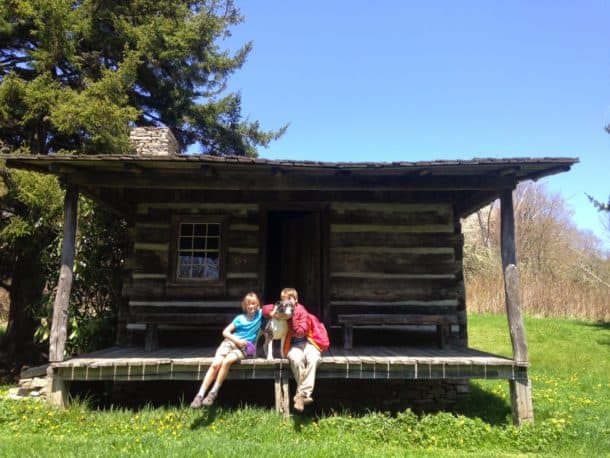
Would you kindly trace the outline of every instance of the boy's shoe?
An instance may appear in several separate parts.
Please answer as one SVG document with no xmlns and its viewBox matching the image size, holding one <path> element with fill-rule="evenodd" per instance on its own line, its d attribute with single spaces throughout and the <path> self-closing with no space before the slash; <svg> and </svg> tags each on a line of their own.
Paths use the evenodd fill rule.
<svg viewBox="0 0 610 458">
<path fill-rule="evenodd" d="M 204 398 L 202 395 L 198 394 L 197 394 L 193 400 L 190 405 L 190 408 L 195 409 L 201 408 L 203 404 Z"/>
<path fill-rule="evenodd" d="M 218 393 L 212 392 L 211 392 L 203 399 L 202 404 L 204 406 L 210 406 L 214 404 L 217 394 Z"/>
<path fill-rule="evenodd" d="M 303 404 L 305 405 L 309 405 L 313 403 L 315 401 L 309 396 L 305 396 L 307 397 L 303 397 Z"/>
<path fill-rule="evenodd" d="M 299 393 L 293 398 L 294 402 L 294 410 L 298 412 L 303 412 L 304 408 L 304 401 L 305 397 L 301 394 Z"/>
</svg>

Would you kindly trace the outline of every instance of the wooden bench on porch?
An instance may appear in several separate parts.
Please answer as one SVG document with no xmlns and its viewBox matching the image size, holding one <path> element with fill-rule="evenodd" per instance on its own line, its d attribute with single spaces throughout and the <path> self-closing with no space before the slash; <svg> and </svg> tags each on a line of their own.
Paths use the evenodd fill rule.
<svg viewBox="0 0 610 458">
<path fill-rule="evenodd" d="M 239 301 L 202 301 L 180 300 L 131 300 L 129 304 L 129 309 L 127 321 L 127 329 L 131 331 L 145 331 L 144 347 L 148 352 L 158 348 L 159 330 L 192 329 L 204 329 L 220 331 L 230 323 L 241 310 Z"/>
<path fill-rule="evenodd" d="M 192 327 L 212 329 L 222 329 L 235 318 L 235 313 L 153 313 L 148 314 L 136 314 L 131 324 L 139 324 L 144 325 L 145 333 L 145 350 L 150 351 L 158 349 L 158 339 L 159 327 Z"/>
<path fill-rule="evenodd" d="M 450 331 L 450 326 L 457 323 L 457 318 L 453 315 L 400 314 L 394 314 L 389 313 L 385 314 L 338 314 L 338 324 L 343 325 L 344 339 L 344 349 L 351 349 L 353 342 L 353 327 L 374 326 L 384 327 L 389 326 L 420 325 L 436 325 L 437 341 L 439 348 L 445 348 Z"/>
</svg>

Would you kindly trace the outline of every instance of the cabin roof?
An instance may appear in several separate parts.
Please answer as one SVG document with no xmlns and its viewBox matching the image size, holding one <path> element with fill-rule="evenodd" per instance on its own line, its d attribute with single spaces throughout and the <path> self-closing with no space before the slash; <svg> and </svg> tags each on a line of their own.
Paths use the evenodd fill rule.
<svg viewBox="0 0 610 458">
<path fill-rule="evenodd" d="M 119 189 L 135 189 L 202 190 L 263 192 L 270 191 L 313 191 L 319 193 L 330 191 L 357 192 L 380 191 L 410 193 L 409 199 L 425 199 L 435 193 L 437 199 L 446 199 L 455 203 L 457 216 L 466 216 L 494 200 L 504 191 L 512 189 L 521 181 L 532 180 L 567 171 L 577 162 L 579 158 L 554 157 L 532 158 L 484 158 L 449 160 L 380 162 L 329 162 L 267 159 L 237 156 L 185 155 L 104 155 L 0 155 L 10 167 L 57 175 L 66 183 L 77 185 L 84 192 L 109 204 L 119 205 L 124 199 Z M 125 215 L 132 210 L 120 210 Z"/>
<path fill-rule="evenodd" d="M 174 168 L 178 165 L 195 169 L 203 165 L 238 168 L 242 166 L 254 166 L 291 169 L 307 169 L 320 172 L 339 170 L 355 172 L 387 174 L 394 172 L 402 172 L 422 170 L 432 174 L 458 175 L 463 174 L 515 174 L 519 181 L 534 179 L 566 171 L 574 164 L 578 162 L 578 158 L 558 157 L 526 158 L 483 158 L 447 160 L 378 162 L 334 162 L 270 159 L 236 156 L 191 155 L 185 154 L 167 156 L 119 155 L 100 154 L 98 155 L 0 155 L 0 159 L 5 159 L 9 167 L 38 169 L 42 173 L 54 173 L 53 167 L 63 164 L 86 168 L 94 168 L 99 170 L 114 169 L 120 164 L 136 165 L 152 169 Z"/>
</svg>

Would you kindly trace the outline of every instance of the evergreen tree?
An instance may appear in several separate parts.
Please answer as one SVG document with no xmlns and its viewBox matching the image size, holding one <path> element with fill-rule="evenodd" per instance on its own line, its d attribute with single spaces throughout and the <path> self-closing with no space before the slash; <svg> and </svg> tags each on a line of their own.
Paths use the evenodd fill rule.
<svg viewBox="0 0 610 458">
<path fill-rule="evenodd" d="M 193 144 L 200 145 L 202 153 L 221 155 L 255 155 L 257 147 L 264 146 L 282 134 L 285 128 L 269 132 L 262 131 L 258 123 L 242 119 L 240 94 L 226 93 L 227 80 L 244 62 L 252 46 L 251 42 L 232 53 L 221 48 L 220 43 L 242 19 L 232 0 L 130 0 L 6 0 L 0 3 L 0 152 L 43 154 L 56 153 L 123 153 L 129 151 L 128 133 L 131 125 L 160 125 L 169 127 L 184 149 Z M 45 314 L 44 308 L 57 280 L 57 257 L 61 224 L 62 195 L 56 179 L 23 172 L 9 172 L 0 165 L 0 281 L 9 291 L 11 304 L 5 346 L 13 363 L 33 362 L 29 349 L 35 327 L 41 324 L 35 319 Z M 89 206 L 88 240 L 108 237 L 107 246 L 121 246 L 116 234 L 103 234 L 95 206 Z M 120 259 L 109 254 L 108 259 L 83 264 L 92 267 L 104 264 L 106 270 L 117 272 L 107 265 Z M 97 275 L 85 274 L 88 283 L 105 284 Z M 74 301 L 85 303 L 84 295 L 97 293 L 90 290 L 78 293 Z M 101 256 L 90 249 L 88 256 Z M 106 293 L 104 297 L 113 298 L 115 293 Z M 82 239 L 79 246 L 88 246 Z"/>
<path fill-rule="evenodd" d="M 165 125 L 171 129 L 183 148 L 196 143 L 201 144 L 204 154 L 256 154 L 256 146 L 265 146 L 284 131 L 262 132 L 258 123 L 242 119 L 240 94 L 224 94 L 228 77 L 243 64 L 252 45 L 248 43 L 233 54 L 220 48 L 218 41 L 230 35 L 229 28 L 243 21 L 232 0 L 134 0 L 127 2 L 108 0 L 9 0 L 1 3 L 0 10 L 0 137 L 11 148 L 23 148 L 37 154 L 64 151 L 95 153 L 125 152 L 128 148 L 128 125 Z"/>
</svg>

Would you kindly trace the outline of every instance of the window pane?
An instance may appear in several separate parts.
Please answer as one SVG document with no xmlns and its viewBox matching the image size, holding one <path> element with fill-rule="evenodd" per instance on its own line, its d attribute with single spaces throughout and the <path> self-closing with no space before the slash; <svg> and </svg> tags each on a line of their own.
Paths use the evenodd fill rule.
<svg viewBox="0 0 610 458">
<path fill-rule="evenodd" d="M 193 260 L 192 256 L 188 255 L 180 255 L 179 260 L 179 264 L 180 266 L 189 265 L 189 266 L 192 264 Z"/>
<path fill-rule="evenodd" d="M 179 274 L 178 274 L 180 278 L 190 278 L 191 276 L 191 261 L 193 259 L 189 256 L 180 256 L 179 259 L 179 268 L 178 270 Z"/>
<path fill-rule="evenodd" d="M 195 265 L 204 265 L 205 255 L 203 252 L 194 252 L 193 263 Z"/>
<path fill-rule="evenodd" d="M 205 279 L 219 279 L 218 259 L 218 255 L 214 254 L 206 257 L 205 262 Z"/>
<path fill-rule="evenodd" d="M 218 236 L 220 233 L 220 224 L 212 223 L 213 224 L 208 224 L 208 230 L 207 235 L 210 236 Z"/>
<path fill-rule="evenodd" d="M 195 264 L 194 266 L 193 264 L 192 274 L 192 278 L 204 278 L 204 265 L 202 264 Z"/>
<path fill-rule="evenodd" d="M 206 225 L 204 224 L 195 224 L 194 227 L 194 235 L 197 236 L 204 236 L 206 235 L 205 232 Z"/>
<path fill-rule="evenodd" d="M 193 248 L 196 250 L 204 250 L 205 248 L 205 238 L 201 237 L 200 237 L 193 239 Z"/>
<path fill-rule="evenodd" d="M 210 250 L 218 250 L 219 246 L 219 238 L 208 238 L 207 241 L 207 249 Z"/>
<path fill-rule="evenodd" d="M 193 224 L 183 223 L 180 226 L 180 236 L 192 236 L 193 234 Z"/>
<path fill-rule="evenodd" d="M 180 266 L 179 273 L 179 277 L 182 278 L 191 278 L 191 269 L 190 265 L 183 265 L 185 266 Z"/>
<path fill-rule="evenodd" d="M 180 250 L 191 250 L 193 246 L 193 239 L 191 238 L 181 237 L 180 240 Z"/>
</svg>

